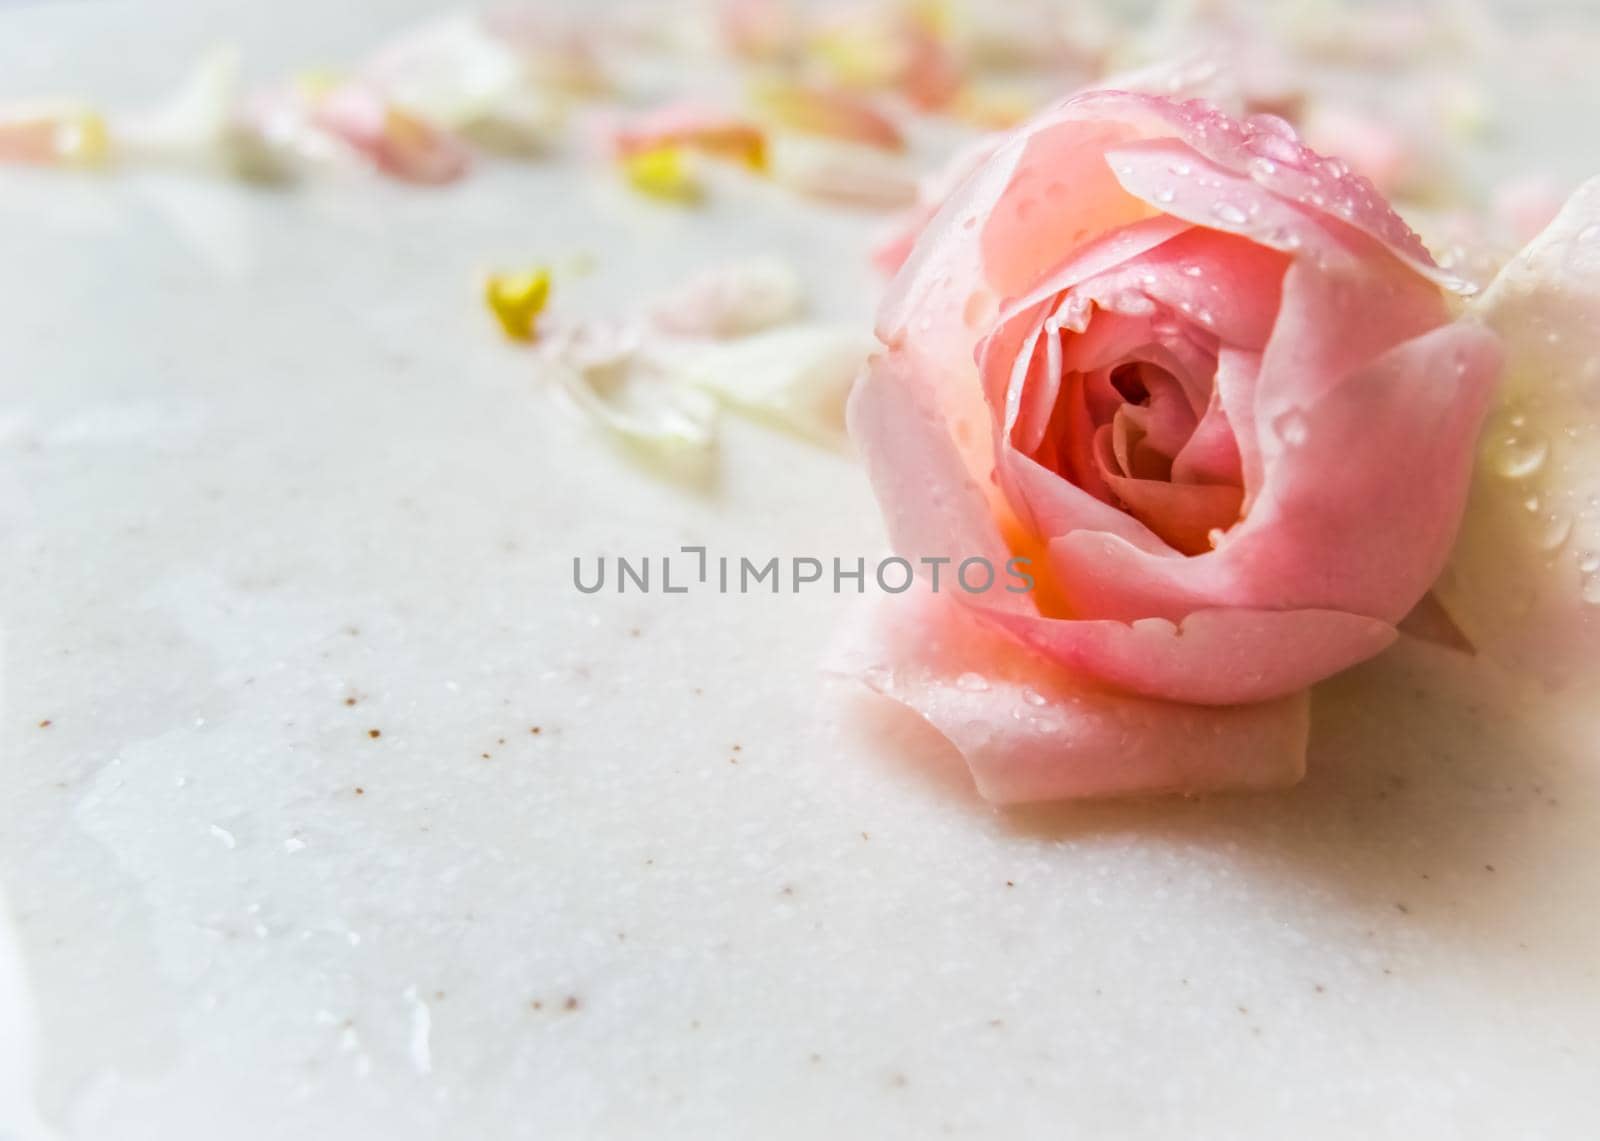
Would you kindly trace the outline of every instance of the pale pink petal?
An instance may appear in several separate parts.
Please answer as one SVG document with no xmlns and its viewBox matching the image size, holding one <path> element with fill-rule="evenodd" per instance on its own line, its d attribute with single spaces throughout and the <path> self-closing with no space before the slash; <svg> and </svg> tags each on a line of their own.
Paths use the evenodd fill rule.
<svg viewBox="0 0 1600 1141">
<path fill-rule="evenodd" d="M 926 385 L 916 375 L 916 364 L 906 353 L 888 352 L 872 358 L 858 381 L 848 404 L 847 418 L 850 434 L 861 452 L 896 554 L 909 560 L 985 558 L 999 571 L 1011 556 L 996 522 L 989 498 L 967 470 L 949 432 L 930 402 Z M 994 591 L 984 597 L 993 605 L 1029 609 L 1027 596 Z"/>
<path fill-rule="evenodd" d="M 1277 316 L 1281 281 L 1290 261 L 1283 254 L 1245 239 L 1202 229 L 1193 229 L 1131 258 L 1114 269 L 1086 281 L 1079 289 L 1090 296 L 1113 296 L 1122 291 L 1137 291 L 1214 333 L 1223 344 L 1257 351 L 1265 346 Z"/>
<path fill-rule="evenodd" d="M 763 165 L 766 154 L 766 136 L 762 128 L 714 107 L 690 101 L 666 104 L 634 118 L 613 129 L 610 142 L 615 154 L 625 157 L 667 147 L 686 147 L 755 166 Z"/>
<path fill-rule="evenodd" d="M 448 182 L 462 176 L 470 162 L 470 152 L 458 139 L 425 120 L 391 104 L 381 96 L 359 84 L 347 84 L 315 102 L 309 116 L 316 127 L 336 137 L 387 174 L 409 181 L 432 184 Z"/>
<path fill-rule="evenodd" d="M 1120 445 L 1109 443 L 1118 434 L 1113 426 L 1104 426 L 1096 435 L 1096 461 L 1100 476 L 1130 514 L 1137 518 L 1171 547 L 1189 555 L 1209 550 L 1208 535 L 1215 529 L 1226 529 L 1236 521 L 1243 493 L 1237 486 L 1172 483 L 1153 474 L 1141 476 Z M 1107 454 L 1111 446 L 1117 446 L 1117 456 Z M 1125 419 L 1119 415 L 1118 425 Z"/>
<path fill-rule="evenodd" d="M 1003 297 L 1016 297 L 1034 288 L 1065 259 L 1092 242 L 1133 223 L 1156 215 L 1158 211 L 1126 192 L 1104 163 L 1107 150 L 1137 137 L 1133 128 L 1122 123 L 1069 121 L 1040 130 L 1026 142 L 1009 185 L 982 224 L 982 254 L 989 286 Z"/>
<path fill-rule="evenodd" d="M 1503 337 L 1507 356 L 1505 380 L 1483 441 L 1463 532 L 1438 589 L 1442 602 L 1469 638 L 1487 655 L 1553 685 L 1593 680 L 1600 671 L 1600 415 L 1600 210 L 1600 179 L 1581 186 L 1549 228 L 1510 263 L 1468 313 Z"/>
<path fill-rule="evenodd" d="M 855 643 L 831 665 L 921 715 L 962 753 L 984 798 L 1004 805 L 1058 799 L 1163 793 L 1195 793 L 1287 787 L 1302 778 L 1309 721 L 1307 696 L 1304 691 L 1269 703 L 1207 708 L 1103 691 L 1030 651 L 979 620 L 949 596 L 921 592 L 874 600 L 870 619 L 856 628 Z"/>
<path fill-rule="evenodd" d="M 1337 157 L 1371 182 L 1382 194 L 1391 195 L 1405 188 L 1416 176 L 1420 141 L 1409 137 L 1391 123 L 1348 107 L 1317 101 L 1303 117 L 1302 126 L 1305 142 L 1321 154 Z"/>
<path fill-rule="evenodd" d="M 1198 610 L 1177 623 L 1153 617 L 1133 621 L 1058 619 L 1025 612 L 984 609 L 984 616 L 1065 668 L 1130 692 L 1163 699 L 1209 705 L 1246 704 L 1290 695 L 1381 652 L 1396 639 L 1393 625 L 1355 614 L 1329 610 Z M 1078 583 L 1068 578 L 1063 585 L 1075 603 Z M 987 605 L 991 596 L 983 595 L 976 604 Z"/>
<path fill-rule="evenodd" d="M 1165 552 L 1167 545 L 1134 516 L 1046 468 L 1008 445 L 1000 451 L 1002 480 L 1019 512 L 1036 535 L 1062 535 L 1078 530 L 1105 532 L 1119 537 L 1137 547 L 1155 553 Z"/>
<path fill-rule="evenodd" d="M 1084 614 L 1129 619 L 1157 615 L 1175 619 L 1193 611 L 1230 606 L 1339 609 L 1395 623 L 1426 593 L 1444 563 L 1460 521 L 1476 435 L 1498 376 L 1499 348 L 1496 337 L 1479 327 L 1457 323 L 1400 345 L 1312 405 L 1287 412 L 1265 430 L 1274 437 L 1265 486 L 1243 521 L 1230 530 L 1216 550 L 1184 560 L 1154 556 L 1114 537 L 1079 531 L 1051 543 L 1051 562 Z"/>
<path fill-rule="evenodd" d="M 1346 224 L 1372 238 L 1420 275 L 1457 291 L 1471 288 L 1437 267 L 1421 241 L 1366 179 L 1351 171 L 1345 162 L 1318 155 L 1299 141 L 1286 121 L 1271 115 L 1256 115 L 1237 121 L 1201 100 L 1178 102 L 1145 95 L 1104 91 L 1078 96 L 1067 105 L 1082 115 L 1130 120 L 1142 116 L 1154 117 L 1167 129 L 1145 127 L 1143 137 L 1152 139 L 1171 134 L 1215 165 L 1248 178 L 1277 197 Z"/>
<path fill-rule="evenodd" d="M 1174 482 L 1228 484 L 1243 487 L 1242 461 L 1236 436 L 1223 407 L 1220 390 L 1214 388 L 1209 406 L 1187 442 L 1174 458 L 1172 476 Z"/>
<path fill-rule="evenodd" d="M 898 152 L 905 150 L 905 139 L 897 125 L 865 99 L 837 89 L 788 83 L 776 83 L 760 89 L 755 100 L 765 116 L 780 126 L 805 133 L 821 135 Z"/>
</svg>

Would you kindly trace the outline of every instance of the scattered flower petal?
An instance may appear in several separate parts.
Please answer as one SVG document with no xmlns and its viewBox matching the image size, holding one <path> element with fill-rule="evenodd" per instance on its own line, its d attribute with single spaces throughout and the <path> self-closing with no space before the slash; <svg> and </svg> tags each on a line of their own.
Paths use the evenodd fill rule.
<svg viewBox="0 0 1600 1141">
<path fill-rule="evenodd" d="M 807 323 L 725 341 L 681 342 L 651 346 L 651 355 L 668 375 L 716 396 L 725 406 L 817 442 L 838 443 L 844 435 L 844 408 L 851 386 L 876 344 L 869 332 L 856 326 Z"/>
<path fill-rule="evenodd" d="M 548 303 L 552 274 L 546 269 L 541 268 L 519 273 L 491 273 L 485 283 L 485 301 L 508 337 L 515 340 L 526 341 L 534 339 L 536 319 Z"/>
<path fill-rule="evenodd" d="M 359 83 L 347 83 L 312 104 L 310 115 L 313 125 L 338 138 L 385 173 L 404 180 L 428 184 L 446 183 L 463 175 L 471 158 L 459 139 L 425 119 L 390 102 L 379 93 Z"/>
<path fill-rule="evenodd" d="M 820 199 L 879 208 L 890 208 L 910 204 L 916 197 L 916 179 L 903 161 L 876 148 L 815 138 L 784 136 L 773 139 L 771 151 L 771 174 L 774 180 L 802 194 Z"/>
<path fill-rule="evenodd" d="M 109 133 L 103 116 L 89 107 L 71 104 L 22 106 L 0 112 L 0 162 L 74 166 L 95 166 L 103 164 L 109 156 Z"/>
<path fill-rule="evenodd" d="M 793 319 L 802 309 L 802 295 L 799 279 L 788 263 L 775 259 L 762 259 L 712 268 L 688 280 L 681 288 L 654 306 L 652 317 L 659 328 L 677 335 L 724 338 L 757 332 Z"/>
<path fill-rule="evenodd" d="M 821 87 L 774 82 L 759 89 L 753 98 L 761 111 L 777 125 L 807 134 L 818 135 L 874 146 L 893 151 L 905 150 L 905 141 L 898 127 L 888 118 L 862 99 L 848 93 Z"/>
<path fill-rule="evenodd" d="M 667 145 L 630 154 L 621 159 L 621 167 L 628 184 L 643 194 L 662 201 L 680 204 L 694 204 L 703 197 L 703 189 L 688 158 L 680 147 Z"/>
<path fill-rule="evenodd" d="M 758 127 L 739 118 L 695 103 L 678 103 L 659 108 L 616 130 L 612 139 L 614 149 L 624 160 L 670 148 L 677 150 L 689 149 L 712 156 L 739 162 L 755 170 L 762 170 L 767 162 L 765 133 Z"/>
<path fill-rule="evenodd" d="M 581 325 L 557 332 L 548 339 L 544 359 L 561 390 L 585 416 L 619 440 L 663 457 L 708 450 L 713 444 L 717 402 L 706 393 L 675 381 L 641 351 L 641 337 L 637 330 L 599 325 Z"/>
</svg>

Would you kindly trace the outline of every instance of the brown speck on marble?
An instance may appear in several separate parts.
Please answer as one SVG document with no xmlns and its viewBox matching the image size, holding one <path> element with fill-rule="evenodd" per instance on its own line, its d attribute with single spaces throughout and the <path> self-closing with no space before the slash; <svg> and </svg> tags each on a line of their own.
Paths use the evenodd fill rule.
<svg viewBox="0 0 1600 1141">
<path fill-rule="evenodd" d="M 579 1009 L 581 1004 L 580 999 L 576 996 L 568 996 L 563 1005 L 563 1009 L 569 1012 L 575 1011 Z"/>
<path fill-rule="evenodd" d="M 1319 994 L 1322 994 L 1326 992 L 1326 987 L 1322 984 L 1314 984 L 1314 991 Z"/>
<path fill-rule="evenodd" d="M 364 787 L 358 786 L 354 788 L 354 794 L 358 796 L 364 795 Z"/>
<path fill-rule="evenodd" d="M 51 719 L 44 719 L 39 722 L 39 729 L 50 728 L 53 723 Z"/>
<path fill-rule="evenodd" d="M 381 730 L 377 728 L 372 728 L 368 730 L 369 738 L 376 739 L 381 737 Z"/>
<path fill-rule="evenodd" d="M 358 700 L 355 696 L 347 696 L 344 700 L 344 704 L 348 707 L 352 707 L 356 705 Z"/>
<path fill-rule="evenodd" d="M 1495 865 L 1491 864 L 1485 864 L 1484 867 L 1486 871 L 1492 873 L 1496 871 Z"/>
<path fill-rule="evenodd" d="M 532 999 L 529 1004 L 530 1009 L 538 1011 L 543 1009 L 543 1004 L 541 1000 L 537 999 Z"/>
<path fill-rule="evenodd" d="M 1403 914 L 1410 914 L 1410 908 L 1405 903 L 1397 901 L 1394 905 L 1399 912 Z"/>
<path fill-rule="evenodd" d="M 1015 882 L 1011 880 L 1008 880 L 1004 882 L 1006 887 L 1011 888 L 1015 886 Z"/>
<path fill-rule="evenodd" d="M 531 735 L 540 735 L 543 731 L 541 726 L 532 726 L 529 731 Z"/>
<path fill-rule="evenodd" d="M 629 635 L 634 638 L 637 638 L 641 636 L 641 631 L 639 627 L 634 627 L 629 630 Z"/>
<path fill-rule="evenodd" d="M 902 1073 L 896 1072 L 891 1075 L 889 1079 L 889 1083 L 892 1088 L 906 1088 L 909 1084 L 907 1076 Z"/>
<path fill-rule="evenodd" d="M 809 1061 L 813 1064 L 820 1064 L 823 1059 L 821 1054 L 813 1052 L 809 1056 Z"/>
<path fill-rule="evenodd" d="M 491 754 L 487 752 L 483 752 L 481 755 L 482 759 L 491 759 Z"/>
</svg>

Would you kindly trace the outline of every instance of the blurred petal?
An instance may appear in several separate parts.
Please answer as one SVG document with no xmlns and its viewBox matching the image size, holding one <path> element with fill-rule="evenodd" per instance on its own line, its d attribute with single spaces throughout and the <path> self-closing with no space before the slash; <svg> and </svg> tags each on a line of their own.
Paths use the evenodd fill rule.
<svg viewBox="0 0 1600 1141">
<path fill-rule="evenodd" d="M 744 336 L 732 340 L 656 345 L 649 350 L 650 357 L 673 381 L 709 392 L 728 407 L 820 443 L 836 443 L 844 438 L 844 408 L 853 384 L 876 345 L 868 332 L 856 326 L 805 323 Z"/>
<path fill-rule="evenodd" d="M 1600 179 L 1581 186 L 1548 229 L 1510 263 L 1468 313 L 1504 338 L 1507 356 L 1506 376 L 1479 458 L 1463 532 L 1438 591 L 1443 603 L 1470 640 L 1488 655 L 1554 685 L 1594 678 L 1600 663 L 1600 381 Z"/>
<path fill-rule="evenodd" d="M 801 284 L 791 265 L 776 258 L 766 258 L 713 267 L 686 280 L 673 293 L 656 304 L 652 312 L 655 323 L 665 331 L 685 336 L 730 337 L 753 333 L 794 319 L 802 308 Z"/>
</svg>

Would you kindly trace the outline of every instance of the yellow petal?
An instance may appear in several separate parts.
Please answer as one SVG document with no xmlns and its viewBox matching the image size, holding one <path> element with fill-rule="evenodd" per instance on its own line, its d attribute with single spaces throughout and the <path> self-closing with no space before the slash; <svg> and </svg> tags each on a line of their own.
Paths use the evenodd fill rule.
<svg viewBox="0 0 1600 1141">
<path fill-rule="evenodd" d="M 625 156 L 621 160 L 623 172 L 630 185 L 642 193 L 661 200 L 682 203 L 692 203 L 700 200 L 702 189 L 682 150 L 675 146 L 662 146 Z"/>
<path fill-rule="evenodd" d="M 547 269 L 540 268 L 531 271 L 516 273 L 491 273 L 486 281 L 485 301 L 508 337 L 521 341 L 534 340 L 536 319 L 547 304 L 552 277 Z"/>
</svg>

